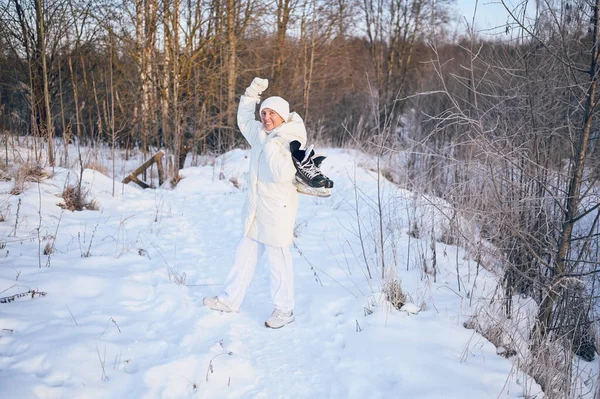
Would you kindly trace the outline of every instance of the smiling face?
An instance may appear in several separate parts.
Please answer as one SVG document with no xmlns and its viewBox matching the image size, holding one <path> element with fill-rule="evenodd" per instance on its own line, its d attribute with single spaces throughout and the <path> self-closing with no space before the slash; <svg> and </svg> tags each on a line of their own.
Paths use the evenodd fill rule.
<svg viewBox="0 0 600 399">
<path fill-rule="evenodd" d="M 284 121 L 282 117 L 276 112 L 272 109 L 268 108 L 264 108 L 261 112 L 261 121 L 266 131 L 270 131 L 281 125 Z"/>
</svg>

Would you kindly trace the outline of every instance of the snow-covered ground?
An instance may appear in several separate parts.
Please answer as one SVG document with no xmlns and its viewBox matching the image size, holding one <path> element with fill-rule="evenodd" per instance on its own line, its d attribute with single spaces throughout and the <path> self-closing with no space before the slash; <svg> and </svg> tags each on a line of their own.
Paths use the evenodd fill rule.
<svg viewBox="0 0 600 399">
<path fill-rule="evenodd" d="M 384 255 L 387 276 L 396 275 L 411 303 L 422 309 L 416 314 L 394 309 L 381 293 L 383 287 L 377 213 L 377 174 L 362 167 L 370 162 L 357 152 L 331 149 L 323 170 L 336 182 L 333 195 L 326 199 L 302 196 L 297 221 L 294 255 L 296 297 L 295 322 L 279 330 L 266 329 L 263 322 L 271 313 L 267 269 L 260 263 L 239 314 L 222 314 L 203 307 L 202 297 L 216 295 L 228 272 L 241 231 L 240 211 L 245 195 L 246 150 L 235 150 L 219 158 L 214 165 L 186 167 L 176 189 L 143 190 L 133 184 L 118 186 L 113 198 L 111 178 L 87 168 L 83 174 L 85 186 L 100 208 L 96 211 L 70 212 L 57 207 L 67 178 L 73 179 L 77 173 L 56 167 L 54 175 L 38 184 L 29 182 L 21 195 L 8 195 L 14 182 L 0 182 L 0 212 L 5 220 L 0 223 L 0 298 L 32 290 L 47 294 L 23 297 L 0 305 L 0 398 L 56 398 L 497 398 L 542 397 L 539 387 L 496 352 L 496 348 L 482 336 L 462 326 L 482 299 L 496 287 L 496 278 L 478 266 L 463 249 L 440 242 L 446 225 L 439 212 L 444 203 L 431 198 L 424 201 L 382 179 L 380 185 L 384 216 Z M 55 239 L 53 254 L 43 255 L 44 248 Z M 433 272 L 433 248 L 435 252 L 436 277 Z M 421 233 L 415 238 L 415 225 Z"/>
</svg>

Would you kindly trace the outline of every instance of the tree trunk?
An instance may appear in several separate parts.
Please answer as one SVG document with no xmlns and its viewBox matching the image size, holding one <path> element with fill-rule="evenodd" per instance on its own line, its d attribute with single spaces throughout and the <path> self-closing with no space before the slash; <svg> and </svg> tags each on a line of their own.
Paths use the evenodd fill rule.
<svg viewBox="0 0 600 399">
<path fill-rule="evenodd" d="M 564 209 L 564 219 L 556 256 L 556 264 L 552 273 L 554 277 L 550 288 L 539 309 L 538 318 L 539 337 L 545 337 L 549 330 L 552 318 L 554 304 L 558 298 L 558 289 L 564 274 L 567 272 L 568 257 L 573 229 L 577 219 L 579 206 L 581 199 L 580 191 L 586 159 L 588 145 L 593 124 L 594 114 L 597 103 L 596 97 L 599 54 L 599 18 L 600 0 L 596 0 L 594 4 L 592 50 L 589 73 L 590 81 L 585 104 L 583 125 L 579 134 L 578 139 L 574 146 L 573 162 L 571 168 L 568 195 Z"/>
<path fill-rule="evenodd" d="M 228 40 L 227 57 L 227 126 L 233 129 L 235 127 L 236 109 L 235 99 L 236 95 L 235 91 L 237 74 L 236 72 L 237 56 L 236 19 L 236 0 L 227 0 L 227 36 Z"/>
<path fill-rule="evenodd" d="M 173 123 L 175 128 L 174 147 L 174 164 L 173 177 L 177 180 L 179 175 L 179 171 L 182 136 L 183 135 L 179 112 L 179 90 L 180 84 L 179 61 L 180 52 L 179 49 L 179 24 L 180 0 L 174 0 L 173 3 L 172 24 L 173 40 L 171 44 L 173 49 L 172 58 L 173 93 L 172 103 L 173 113 Z"/>
<path fill-rule="evenodd" d="M 313 0 L 312 10 L 311 25 L 310 50 L 309 55 L 307 55 L 307 45 L 305 40 L 304 84 L 304 89 L 303 93 L 304 101 L 304 121 L 308 120 L 309 115 L 310 93 L 313 77 L 314 66 L 315 48 L 316 39 L 315 35 L 317 10 L 316 9 L 317 4 L 315 0 Z"/>
<path fill-rule="evenodd" d="M 79 138 L 81 138 L 81 131 L 80 131 L 82 124 L 81 125 L 80 114 L 79 104 L 78 89 L 77 80 L 74 72 L 72 58 L 70 51 L 67 59 L 71 78 L 71 82 L 73 87 L 73 91 L 75 111 L 76 127 L 77 134 L 79 135 Z M 66 35 L 67 41 L 67 47 L 70 48 L 70 43 L 68 31 Z"/>
<path fill-rule="evenodd" d="M 290 14 L 294 6 L 290 0 L 277 0 L 277 30 L 276 34 L 277 40 L 276 44 L 277 54 L 274 67 L 273 80 L 275 84 L 274 89 L 278 90 L 285 86 L 282 78 L 284 74 L 283 70 L 284 66 L 285 48 L 285 41 L 290 18 Z"/>
<path fill-rule="evenodd" d="M 42 70 L 43 92 L 45 112 L 46 116 L 45 121 L 45 127 L 46 137 L 48 141 L 48 161 L 50 166 L 55 166 L 54 150 L 53 141 L 54 133 L 50 102 L 50 97 L 48 83 L 48 71 L 46 55 L 46 46 L 45 25 L 42 0 L 37 0 L 36 5 L 37 21 L 39 25 L 39 41 L 41 45 L 40 53 L 42 65 Z"/>
<path fill-rule="evenodd" d="M 137 0 L 135 4 L 135 20 L 136 36 L 135 55 L 139 68 L 139 75 L 141 90 L 141 95 L 137 97 L 139 102 L 138 107 L 140 111 L 137 116 L 135 125 L 139 135 L 141 142 L 142 153 L 145 154 L 147 150 L 147 130 L 145 124 L 148 119 L 148 109 L 147 98 L 145 90 L 147 88 L 146 79 L 148 78 L 145 74 L 146 72 L 144 54 L 145 56 L 144 23 L 144 0 Z"/>
</svg>

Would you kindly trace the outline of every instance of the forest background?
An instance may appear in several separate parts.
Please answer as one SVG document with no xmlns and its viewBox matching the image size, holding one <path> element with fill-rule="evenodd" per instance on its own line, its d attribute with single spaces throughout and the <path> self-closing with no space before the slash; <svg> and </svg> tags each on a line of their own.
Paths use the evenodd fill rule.
<svg viewBox="0 0 600 399">
<path fill-rule="evenodd" d="M 474 20 L 463 19 L 456 30 L 455 4 L 450 0 L 204 0 L 197 1 L 123 0 L 0 0 L 0 127 L 3 168 L 10 163 L 11 151 L 25 138 L 33 150 L 27 162 L 69 165 L 67 145 L 74 142 L 93 148 L 107 147 L 141 151 L 147 159 L 160 148 L 168 154 L 167 174 L 174 185 L 187 154 L 220 154 L 245 144 L 236 127 L 237 100 L 254 76 L 270 79 L 267 95 L 283 95 L 306 121 L 310 140 L 322 146 L 358 148 L 377 157 L 383 176 L 405 188 L 445 199 L 455 209 L 447 216 L 454 227 L 446 241 L 472 248 L 483 267 L 502 269 L 499 320 L 512 318 L 515 294 L 534 298 L 540 309 L 528 341 L 538 363 L 529 370 L 547 392 L 568 393 L 568 386 L 548 373 L 549 364 L 568 380 L 574 355 L 593 361 L 597 350 L 600 194 L 600 155 L 598 125 L 599 0 L 543 0 L 513 4 L 502 1 L 509 19 L 494 36 L 474 30 Z M 489 337 L 499 326 L 474 322 Z"/>
</svg>

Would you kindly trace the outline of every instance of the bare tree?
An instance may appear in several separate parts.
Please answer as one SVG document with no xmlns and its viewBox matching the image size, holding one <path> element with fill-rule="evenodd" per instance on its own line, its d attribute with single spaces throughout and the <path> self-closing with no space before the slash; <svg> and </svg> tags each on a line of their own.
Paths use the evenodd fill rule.
<svg viewBox="0 0 600 399">
<path fill-rule="evenodd" d="M 38 35 L 38 52 L 41 59 L 43 90 L 43 95 L 46 119 L 44 132 L 45 131 L 48 144 L 48 161 L 51 167 L 55 165 L 53 140 L 54 134 L 54 128 L 52 118 L 52 111 L 50 105 L 50 97 L 48 83 L 48 69 L 46 56 L 46 22 L 44 16 L 44 5 L 42 0 L 36 0 L 36 20 Z"/>
<path fill-rule="evenodd" d="M 544 365 L 534 359 L 530 370 L 548 395 L 567 397 L 570 393 L 572 352 L 588 360 L 594 357 L 591 310 L 597 297 L 598 231 L 598 176 L 592 171 L 598 168 L 591 137 L 598 127 L 597 86 L 598 64 L 598 3 L 576 7 L 578 17 L 568 8 L 554 8 L 550 3 L 538 8 L 538 19 L 530 26 L 514 15 L 514 28 L 522 33 L 516 41 L 487 43 L 477 38 L 474 31 L 457 46 L 433 46 L 434 57 L 428 65 L 437 77 L 422 88 L 427 96 L 410 96 L 405 99 L 423 112 L 414 115 L 412 124 L 417 129 L 400 139 L 403 150 L 409 154 L 409 183 L 446 198 L 456 206 L 462 216 L 476 224 L 479 233 L 461 232 L 475 253 L 482 239 L 493 245 L 484 245 L 485 254 L 476 258 L 490 269 L 501 263 L 503 274 L 503 317 L 513 317 L 512 301 L 515 294 L 532 296 L 540 306 L 532 333 L 531 350 L 539 359 L 549 359 Z M 549 370 L 548 364 L 557 365 L 558 369 Z M 557 354 L 555 347 L 566 348 Z"/>
</svg>

